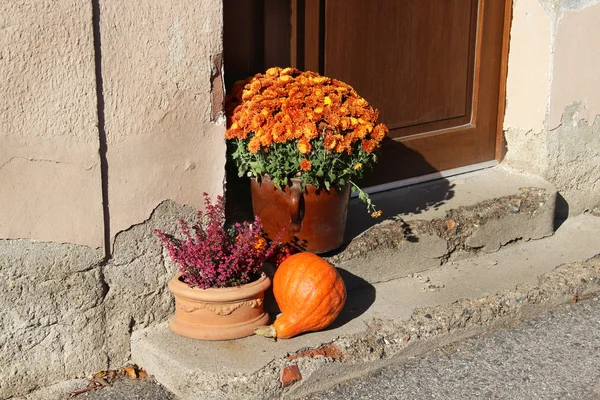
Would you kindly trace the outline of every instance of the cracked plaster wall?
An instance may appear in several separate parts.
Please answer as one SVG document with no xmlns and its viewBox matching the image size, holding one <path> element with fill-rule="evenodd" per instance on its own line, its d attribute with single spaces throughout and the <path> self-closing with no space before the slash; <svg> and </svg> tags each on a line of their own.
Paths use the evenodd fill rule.
<svg viewBox="0 0 600 400">
<path fill-rule="evenodd" d="M 507 85 L 507 103 L 504 126 L 508 149 L 504 163 L 513 167 L 543 176 L 555 185 L 568 204 L 570 214 L 578 214 L 600 203 L 600 120 L 596 119 L 600 112 L 600 77 L 597 72 L 600 59 L 600 0 L 514 0 L 510 45 Z"/>
<path fill-rule="evenodd" d="M 104 122 L 107 143 L 109 232 L 112 241 L 117 233 L 145 219 L 162 200 L 169 199 L 201 208 L 203 190 L 213 195 L 223 194 L 225 154 L 224 117 L 213 112 L 222 109 L 222 104 L 211 104 L 216 71 L 221 70 L 222 38 L 222 8 L 220 2 L 205 0 L 192 3 L 176 0 L 165 2 L 142 1 L 134 4 L 113 0 L 100 1 L 101 71 L 103 86 L 104 121 L 98 121 L 92 2 L 56 1 L 11 0 L 0 3 L 0 122 L 0 238 L 24 238 L 78 244 L 98 248 L 104 245 L 104 232 L 99 123 Z"/>
<path fill-rule="evenodd" d="M 220 1 L 202 0 L 194 3 L 178 0 L 163 3 L 146 0 L 129 4 L 115 0 L 98 1 L 104 121 L 98 119 L 92 1 L 8 0 L 0 4 L 0 243 L 0 398 L 18 395 L 71 378 L 84 377 L 97 370 L 119 366 L 129 357 L 130 331 L 164 321 L 172 313 L 172 299 L 165 286 L 175 269 L 164 260 L 162 249 L 151 229 L 174 231 L 179 218 L 190 218 L 202 204 L 202 193 L 223 194 L 225 158 L 224 121 L 219 89 L 222 46 L 222 10 Z M 109 225 L 112 253 L 108 260 L 103 251 L 105 234 L 100 153 L 101 121 L 106 134 Z"/>
</svg>

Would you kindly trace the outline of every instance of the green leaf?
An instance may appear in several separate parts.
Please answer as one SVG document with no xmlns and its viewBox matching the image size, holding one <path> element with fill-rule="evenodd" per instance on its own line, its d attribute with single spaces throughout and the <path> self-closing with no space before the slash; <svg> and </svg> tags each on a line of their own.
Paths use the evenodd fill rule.
<svg viewBox="0 0 600 400">
<path fill-rule="evenodd" d="M 250 167 L 259 174 L 262 174 L 265 170 L 262 164 L 263 163 L 261 163 L 257 161 L 251 161 L 250 163 Z"/>
</svg>

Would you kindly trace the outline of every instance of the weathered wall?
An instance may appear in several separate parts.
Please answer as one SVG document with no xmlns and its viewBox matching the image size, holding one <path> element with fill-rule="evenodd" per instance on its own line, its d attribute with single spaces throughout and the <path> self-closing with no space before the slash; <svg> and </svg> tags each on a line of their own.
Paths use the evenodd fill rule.
<svg viewBox="0 0 600 400">
<path fill-rule="evenodd" d="M 0 334 L 0 398 L 5 398 L 54 383 L 68 377 L 80 376 L 93 369 L 107 365 L 106 343 L 104 333 L 106 329 L 103 301 L 106 290 L 99 265 L 103 257 L 102 252 L 88 247 L 68 244 L 42 243 L 30 240 L 0 240 L 0 319 L 2 323 Z"/>
<path fill-rule="evenodd" d="M 104 88 L 109 186 L 110 236 L 148 218 L 155 206 L 167 198 L 199 208 L 202 206 L 202 191 L 222 195 L 225 158 L 224 120 L 216 117 L 216 122 L 211 122 L 211 78 L 214 70 L 219 69 L 222 50 L 222 11 L 218 2 L 207 0 L 190 2 L 185 0 L 124 2 L 120 0 L 101 1 L 102 72 Z"/>
<path fill-rule="evenodd" d="M 100 1 L 101 73 L 103 85 L 102 102 L 108 169 L 108 209 L 110 216 L 110 237 L 148 218 L 153 209 L 166 198 L 201 208 L 203 190 L 214 195 L 223 193 L 225 153 L 224 118 L 219 113 L 221 109 L 222 12 L 220 3 L 210 0 L 189 3 L 184 1 L 126 3 L 115 0 Z M 103 135 L 99 133 L 92 12 L 92 2 L 10 0 L 0 3 L 0 141 L 0 238 L 24 238 L 77 244 L 100 248 L 104 245 L 103 203 L 99 150 Z"/>
<path fill-rule="evenodd" d="M 104 238 L 97 119 L 91 3 L 72 0 L 8 0 L 0 3 L 0 238 L 29 238 L 45 241 L 66 242 L 98 248 L 102 246 Z"/>
<path fill-rule="evenodd" d="M 598 73 L 600 58 L 600 0 L 515 0 L 511 33 L 507 87 L 507 106 L 504 126 L 508 147 L 505 163 L 513 167 L 541 175 L 553 183 L 567 202 L 569 214 L 577 214 L 600 203 L 600 120 L 596 119 L 600 112 L 600 77 Z"/>
<path fill-rule="evenodd" d="M 165 267 L 163 251 L 152 232 L 156 228 L 169 232 L 176 232 L 178 218 L 191 219 L 196 210 L 167 200 L 154 210 L 150 219 L 118 235 L 115 241 L 115 256 L 108 264 L 104 264 L 102 250 L 69 244 L 45 243 L 29 240 L 0 240 L 0 346 L 0 399 L 23 393 L 70 378 L 85 377 L 93 372 L 111 367 L 120 367 L 129 356 L 130 331 L 164 321 L 172 312 L 172 298 L 165 285 L 175 272 L 175 267 Z"/>
<path fill-rule="evenodd" d="M 118 366 L 129 357 L 130 331 L 165 320 L 172 311 L 172 299 L 165 286 L 175 270 L 165 264 L 162 249 L 152 231 L 154 227 L 173 232 L 180 217 L 189 219 L 202 204 L 202 192 L 222 195 L 225 163 L 224 121 L 221 100 L 222 9 L 220 1 L 204 0 L 193 3 L 176 0 L 164 3 L 147 0 L 133 3 L 111 0 L 84 3 L 71 0 L 7 0 L 0 3 L 0 327 L 0 399 L 113 366 Z M 105 112 L 98 114 L 95 55 L 99 49 L 101 57 L 100 109 Z M 108 226 L 104 225 L 103 185 L 107 193 Z M 111 258 L 104 257 L 105 232 L 109 232 Z M 106 147 L 106 175 L 101 173 L 101 148 Z M 95 48 L 94 33 L 101 35 L 101 48 Z M 94 25 L 93 14 L 99 8 L 99 15 Z"/>
</svg>

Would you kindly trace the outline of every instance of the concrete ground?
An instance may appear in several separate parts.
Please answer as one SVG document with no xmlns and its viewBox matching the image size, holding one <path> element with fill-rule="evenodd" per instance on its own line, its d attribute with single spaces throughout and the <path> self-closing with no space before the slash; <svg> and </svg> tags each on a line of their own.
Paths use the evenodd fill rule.
<svg viewBox="0 0 600 400">
<path fill-rule="evenodd" d="M 395 362 L 359 379 L 346 382 L 332 389 L 308 396 L 306 400 L 395 399 L 439 399 L 458 400 L 481 399 L 544 400 L 563 399 L 592 400 L 600 399 L 600 297 L 590 300 L 568 305 L 526 322 L 517 328 L 489 333 L 438 349 L 424 355 L 399 362 Z"/>
<path fill-rule="evenodd" d="M 131 380 L 125 379 L 116 382 L 110 387 L 106 387 L 100 390 L 88 393 L 74 398 L 98 400 L 175 400 L 175 396 L 153 380 Z"/>
</svg>

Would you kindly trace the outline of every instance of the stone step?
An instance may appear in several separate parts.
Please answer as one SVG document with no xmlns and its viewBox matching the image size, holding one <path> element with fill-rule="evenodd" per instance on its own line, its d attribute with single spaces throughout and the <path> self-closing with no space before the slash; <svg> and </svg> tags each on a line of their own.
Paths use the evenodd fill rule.
<svg viewBox="0 0 600 400">
<path fill-rule="evenodd" d="M 450 342 L 479 332 L 528 312 L 600 289 L 600 258 L 555 270 L 559 265 L 587 260 L 600 253 L 600 217 L 585 215 L 567 220 L 554 234 L 553 215 L 556 192 L 542 180 L 498 168 L 371 196 L 386 214 L 399 216 L 370 227 L 371 221 L 363 218 L 362 205 L 352 201 L 348 231 L 352 241 L 339 253 L 328 255 L 342 273 L 349 291 L 347 304 L 338 320 L 326 330 L 275 342 L 256 336 L 232 341 L 216 342 L 195 341 L 171 333 L 166 324 L 133 332 L 131 345 L 132 361 L 143 367 L 162 384 L 182 399 L 252 399 L 293 398 L 365 372 L 392 356 L 423 352 L 440 342 Z M 296 365 L 303 380 L 284 388 L 281 382 L 282 370 Z"/>
<path fill-rule="evenodd" d="M 339 251 L 326 257 L 332 262 L 371 283 L 381 282 L 438 267 L 451 259 L 464 258 L 483 252 L 488 253 L 498 251 L 501 247 L 514 242 L 542 238 L 554 234 L 556 191 L 552 185 L 538 177 L 515 172 L 502 166 L 376 194 L 371 196 L 373 200 L 389 218 L 378 224 L 364 212 L 364 204 L 354 198 L 350 206 L 347 233 L 347 245 Z"/>
</svg>

